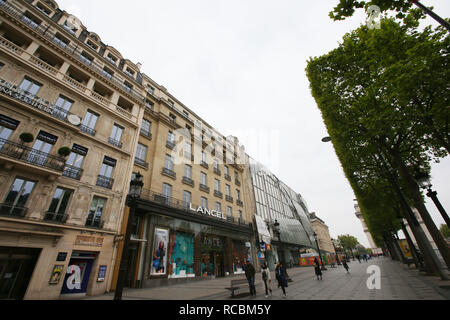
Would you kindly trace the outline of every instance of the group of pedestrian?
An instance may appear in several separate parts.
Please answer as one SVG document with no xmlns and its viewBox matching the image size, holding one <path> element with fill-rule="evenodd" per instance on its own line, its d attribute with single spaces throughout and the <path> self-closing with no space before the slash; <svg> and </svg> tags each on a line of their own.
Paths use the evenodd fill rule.
<svg viewBox="0 0 450 320">
<path fill-rule="evenodd" d="M 278 283 L 278 288 L 282 287 L 281 288 L 285 297 L 286 295 L 286 289 L 288 286 L 287 275 L 286 270 L 282 263 L 278 262 L 275 268 L 275 276 Z M 256 271 L 254 267 L 248 259 L 245 270 L 245 274 L 249 284 L 250 294 L 251 296 L 256 295 L 255 283 L 255 279 Z M 265 295 L 266 299 L 269 295 L 269 291 L 271 295 L 272 294 L 270 270 L 264 261 L 261 268 L 261 274 L 265 287 Z"/>
</svg>

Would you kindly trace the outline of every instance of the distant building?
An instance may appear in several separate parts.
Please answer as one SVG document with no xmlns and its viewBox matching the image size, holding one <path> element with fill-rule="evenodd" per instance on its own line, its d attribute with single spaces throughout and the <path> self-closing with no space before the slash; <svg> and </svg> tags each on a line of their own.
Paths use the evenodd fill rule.
<svg viewBox="0 0 450 320">
<path fill-rule="evenodd" d="M 363 227 L 363 230 L 366 235 L 367 238 L 371 249 L 374 254 L 382 254 L 383 252 L 381 248 L 379 248 L 376 246 L 371 234 L 370 233 L 366 224 L 363 216 L 360 210 L 360 208 L 358 204 L 355 204 L 354 206 L 355 210 L 355 214 L 358 219 L 360 220 Z"/>
<path fill-rule="evenodd" d="M 317 240 L 321 254 L 335 254 L 335 252 L 331 238 L 329 233 L 329 229 L 325 222 L 317 216 L 315 212 L 309 213 L 309 215 L 313 230 L 317 235 Z"/>
</svg>

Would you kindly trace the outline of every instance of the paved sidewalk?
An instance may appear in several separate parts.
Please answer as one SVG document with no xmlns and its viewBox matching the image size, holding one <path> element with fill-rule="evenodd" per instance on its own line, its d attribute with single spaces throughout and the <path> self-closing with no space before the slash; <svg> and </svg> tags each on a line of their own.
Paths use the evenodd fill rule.
<svg viewBox="0 0 450 320">
<path fill-rule="evenodd" d="M 252 297 L 248 295 L 248 289 L 243 289 L 237 292 L 238 296 L 232 299 L 229 292 L 224 288 L 229 286 L 231 279 L 245 278 L 244 274 L 240 275 L 214 279 L 197 281 L 176 285 L 144 289 L 125 289 L 123 293 L 123 300 L 234 300 L 299 300 L 450 300 L 450 281 L 443 281 L 436 277 L 429 277 L 419 274 L 419 272 L 389 258 L 385 257 L 372 259 L 368 263 L 364 262 L 353 261 L 349 264 L 351 273 L 346 273 L 345 269 L 341 266 L 323 271 L 323 280 L 317 280 L 312 267 L 288 269 L 288 273 L 293 280 L 287 289 L 287 297 L 283 296 L 281 289 L 277 288 L 275 277 L 272 271 L 272 284 L 273 294 L 265 299 L 264 292 L 264 286 L 261 280 L 260 274 L 257 274 L 256 289 L 257 295 Z M 381 275 L 381 289 L 368 290 L 366 283 L 369 275 L 366 268 L 371 265 L 376 265 L 380 267 Z M 104 295 L 92 297 L 86 297 L 82 300 L 113 300 L 114 292 Z"/>
</svg>

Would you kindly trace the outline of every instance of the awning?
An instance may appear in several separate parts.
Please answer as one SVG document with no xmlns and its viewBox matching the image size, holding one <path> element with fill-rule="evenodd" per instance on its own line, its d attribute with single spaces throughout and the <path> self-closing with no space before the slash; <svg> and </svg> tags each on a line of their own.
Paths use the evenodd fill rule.
<svg viewBox="0 0 450 320">
<path fill-rule="evenodd" d="M 271 236 L 266 224 L 262 217 L 255 215 L 255 218 L 258 232 L 259 236 L 259 241 L 266 242 L 264 243 L 270 244 L 271 242 Z"/>
</svg>

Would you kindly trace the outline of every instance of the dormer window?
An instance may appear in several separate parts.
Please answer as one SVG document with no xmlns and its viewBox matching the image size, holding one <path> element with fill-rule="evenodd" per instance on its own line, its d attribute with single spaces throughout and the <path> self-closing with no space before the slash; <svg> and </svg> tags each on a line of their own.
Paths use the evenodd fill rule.
<svg viewBox="0 0 450 320">
<path fill-rule="evenodd" d="M 89 40 L 87 40 L 86 44 L 90 47 L 95 51 L 99 50 L 98 49 L 98 46 L 91 41 Z"/>
<path fill-rule="evenodd" d="M 117 64 L 117 58 L 115 57 L 109 53 L 108 53 L 106 57 L 105 58 L 111 63 L 115 65 Z"/>
<path fill-rule="evenodd" d="M 52 10 L 51 10 L 41 3 L 39 1 L 36 5 L 36 8 L 43 13 L 48 16 L 50 16 L 52 14 Z"/>
<path fill-rule="evenodd" d="M 125 69 L 125 73 L 129 76 L 133 78 L 134 78 L 134 76 L 135 72 L 131 69 L 128 67 Z"/>
<path fill-rule="evenodd" d="M 148 85 L 147 86 L 147 91 L 152 95 L 154 95 L 154 90 L 155 90 L 152 86 Z"/>
<path fill-rule="evenodd" d="M 169 99 L 168 102 L 171 107 L 174 108 L 174 102 L 173 101 Z"/>
</svg>

